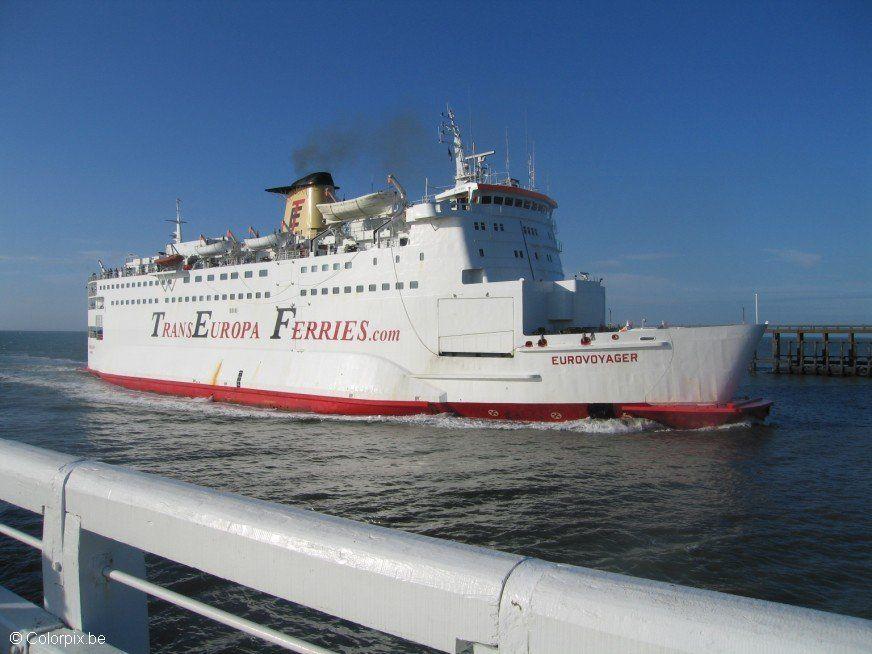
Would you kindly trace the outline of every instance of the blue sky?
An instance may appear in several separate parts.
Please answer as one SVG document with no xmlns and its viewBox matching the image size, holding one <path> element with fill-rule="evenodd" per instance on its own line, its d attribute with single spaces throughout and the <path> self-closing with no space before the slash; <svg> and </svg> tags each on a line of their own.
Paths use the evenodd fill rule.
<svg viewBox="0 0 872 654">
<path fill-rule="evenodd" d="M 392 170 L 418 196 L 426 174 L 435 185 L 450 181 L 451 164 L 435 137 L 440 110 L 450 100 L 480 149 L 495 147 L 502 168 L 505 128 L 509 130 L 512 173 L 522 176 L 525 135 L 535 146 L 540 184 L 561 204 L 557 216 L 566 272 L 589 271 L 604 277 L 614 319 L 704 323 L 739 321 L 743 305 L 752 316 L 754 290 L 761 292 L 761 317 L 774 322 L 872 322 L 872 6 L 867 2 L 704 3 L 368 3 L 0 2 L 0 252 L 0 329 L 82 329 L 85 325 L 85 277 L 99 258 L 116 265 L 127 252 L 150 253 L 166 243 L 175 197 L 182 197 L 190 236 L 278 224 L 281 206 L 263 188 L 288 182 L 300 174 L 294 163 L 329 165 L 345 194 L 366 192 Z"/>
</svg>

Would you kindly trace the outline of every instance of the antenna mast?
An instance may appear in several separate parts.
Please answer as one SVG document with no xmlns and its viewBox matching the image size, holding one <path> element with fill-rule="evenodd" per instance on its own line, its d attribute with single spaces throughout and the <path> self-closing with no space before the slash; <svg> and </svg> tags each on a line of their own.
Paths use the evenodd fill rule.
<svg viewBox="0 0 872 654">
<path fill-rule="evenodd" d="M 528 166 L 529 188 L 531 190 L 535 190 L 536 186 L 535 154 L 535 140 L 531 144 L 531 151 L 528 157 Z"/>
<path fill-rule="evenodd" d="M 455 164 L 455 178 L 456 182 L 464 181 L 468 178 L 470 173 L 459 126 L 456 121 L 456 116 L 450 105 L 446 105 L 446 112 L 442 114 L 447 121 L 443 121 L 439 129 L 440 141 L 442 144 L 449 138 L 451 139 Z"/>
<path fill-rule="evenodd" d="M 455 164 L 455 182 L 459 184 L 467 182 L 477 182 L 483 179 L 486 173 L 487 167 L 484 162 L 487 156 L 494 154 L 493 150 L 481 153 L 475 153 L 474 145 L 472 155 L 466 155 L 461 132 L 454 112 L 448 104 L 442 118 L 447 119 L 441 123 L 439 131 L 440 142 L 445 143 L 447 138 L 451 139 Z"/>
<path fill-rule="evenodd" d="M 505 161 L 507 184 L 511 179 L 510 168 L 509 145 L 509 140 L 508 129 L 506 126 L 505 131 Z"/>
<path fill-rule="evenodd" d="M 181 219 L 181 201 L 178 197 L 176 200 L 176 216 L 174 220 L 167 220 L 166 222 L 174 223 L 175 227 L 174 232 L 172 236 L 174 245 L 182 242 L 182 224 L 188 222 Z"/>
</svg>

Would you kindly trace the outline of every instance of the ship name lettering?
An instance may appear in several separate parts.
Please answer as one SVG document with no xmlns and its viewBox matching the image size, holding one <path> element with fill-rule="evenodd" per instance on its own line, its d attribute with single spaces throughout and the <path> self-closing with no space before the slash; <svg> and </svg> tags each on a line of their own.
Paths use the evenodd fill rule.
<svg viewBox="0 0 872 654">
<path fill-rule="evenodd" d="M 208 334 L 206 327 L 206 318 L 211 319 L 212 311 L 197 311 L 196 323 L 192 337 L 197 338 L 206 338 Z"/>
<path fill-rule="evenodd" d="M 296 320 L 291 328 L 290 339 L 297 341 L 313 340 L 340 341 L 396 342 L 400 340 L 400 329 L 371 330 L 369 320 L 360 320 L 314 321 Z M 277 324 L 276 334 L 280 332 L 280 327 L 289 325 L 289 321 L 282 321 Z"/>
<path fill-rule="evenodd" d="M 638 353 L 633 352 L 629 353 L 605 354 L 587 354 L 581 355 L 551 356 L 552 365 L 566 365 L 624 363 L 634 363 L 638 362 Z"/>
<path fill-rule="evenodd" d="M 161 319 L 165 316 L 165 312 L 154 312 L 153 314 L 154 322 L 154 326 L 153 330 L 152 337 L 158 337 L 158 330 Z"/>
<path fill-rule="evenodd" d="M 281 327 L 288 327 L 290 319 L 288 318 L 284 318 L 284 313 L 289 313 L 296 314 L 296 307 L 276 307 L 277 314 L 273 334 L 269 337 L 272 339 L 281 339 L 280 335 Z"/>
<path fill-rule="evenodd" d="M 259 323 L 251 321 L 212 321 L 211 317 L 213 312 L 210 310 L 196 311 L 196 321 L 188 321 L 168 322 L 163 320 L 165 312 L 153 312 L 154 323 L 151 337 L 174 338 L 205 338 L 210 337 L 214 339 L 260 339 Z"/>
</svg>

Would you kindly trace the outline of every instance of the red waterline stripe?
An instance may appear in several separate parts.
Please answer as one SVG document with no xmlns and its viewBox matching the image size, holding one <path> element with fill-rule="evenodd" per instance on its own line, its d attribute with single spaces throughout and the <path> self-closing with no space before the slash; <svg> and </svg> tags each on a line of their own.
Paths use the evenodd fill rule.
<svg viewBox="0 0 872 654">
<path fill-rule="evenodd" d="M 589 418 L 589 405 L 584 403 L 560 403 L 538 404 L 456 402 L 439 403 L 420 401 L 380 400 L 302 394 L 268 390 L 155 379 L 111 374 L 87 368 L 85 370 L 109 382 L 129 389 L 189 397 L 208 397 L 215 401 L 325 414 L 402 416 L 426 414 L 451 413 L 464 417 L 503 420 L 556 422 Z M 676 404 L 670 405 L 614 404 L 615 414 L 645 418 L 678 428 L 693 428 L 711 426 L 752 418 L 764 419 L 772 403 L 763 399 L 725 404 Z"/>
<path fill-rule="evenodd" d="M 465 417 L 492 419 L 532 421 L 560 421 L 580 419 L 588 416 L 587 404 L 578 403 L 540 404 L 490 403 L 455 402 L 436 403 L 423 401 L 381 400 L 314 395 L 229 386 L 221 386 L 189 382 L 161 380 L 106 373 L 87 368 L 86 370 L 108 382 L 130 389 L 173 395 L 192 397 L 210 397 L 215 401 L 220 401 L 290 410 L 329 414 L 352 415 L 376 415 L 399 416 L 426 414 L 451 413 Z"/>
</svg>

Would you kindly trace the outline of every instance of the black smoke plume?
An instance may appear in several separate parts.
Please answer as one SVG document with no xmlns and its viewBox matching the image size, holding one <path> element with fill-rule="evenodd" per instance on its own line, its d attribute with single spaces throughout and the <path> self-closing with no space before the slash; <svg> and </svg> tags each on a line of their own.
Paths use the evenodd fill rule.
<svg viewBox="0 0 872 654">
<path fill-rule="evenodd" d="M 301 146 L 292 151 L 292 161 L 296 174 L 302 175 L 318 170 L 341 171 L 355 165 L 372 167 L 371 174 L 394 173 L 402 180 L 415 184 L 426 174 L 427 167 L 433 162 L 435 129 L 429 131 L 421 117 L 406 109 L 386 118 L 382 117 L 377 121 L 359 116 L 316 127 Z"/>
</svg>

